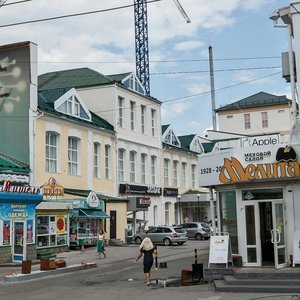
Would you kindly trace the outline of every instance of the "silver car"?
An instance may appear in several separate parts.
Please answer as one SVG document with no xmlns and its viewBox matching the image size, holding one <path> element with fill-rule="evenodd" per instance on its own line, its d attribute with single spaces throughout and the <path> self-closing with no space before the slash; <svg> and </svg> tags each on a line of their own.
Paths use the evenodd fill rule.
<svg viewBox="0 0 300 300">
<path fill-rule="evenodd" d="M 196 240 L 209 239 L 212 233 L 210 226 L 207 223 L 203 222 L 188 222 L 190 223 L 186 223 L 179 225 L 185 230 L 186 230 L 188 238 L 195 238 Z"/>
<path fill-rule="evenodd" d="M 158 227 L 153 227 L 148 230 L 144 232 L 139 233 L 133 236 L 133 241 L 134 239 L 135 243 L 139 245 L 145 237 L 149 237 L 155 245 L 156 244 L 163 244 L 167 246 L 171 245 L 176 242 L 179 246 L 183 244 L 188 240 L 187 233 L 184 229 L 180 227 L 166 226 L 156 226 Z"/>
</svg>

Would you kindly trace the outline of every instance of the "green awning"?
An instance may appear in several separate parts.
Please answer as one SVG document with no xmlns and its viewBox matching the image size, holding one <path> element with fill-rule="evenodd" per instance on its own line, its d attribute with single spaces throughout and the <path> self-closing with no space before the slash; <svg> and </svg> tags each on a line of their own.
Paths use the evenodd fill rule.
<svg viewBox="0 0 300 300">
<path fill-rule="evenodd" d="M 97 209 L 79 209 L 79 217 L 94 218 L 102 219 L 103 218 L 109 218 L 109 215 L 108 215 L 100 209 L 96 210 Z"/>
</svg>

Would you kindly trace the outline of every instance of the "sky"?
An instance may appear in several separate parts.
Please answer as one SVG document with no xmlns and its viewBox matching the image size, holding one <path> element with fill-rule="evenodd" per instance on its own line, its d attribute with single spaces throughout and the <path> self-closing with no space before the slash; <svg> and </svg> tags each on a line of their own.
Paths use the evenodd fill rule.
<svg viewBox="0 0 300 300">
<path fill-rule="evenodd" d="M 150 94 L 162 102 L 162 125 L 171 124 L 176 135 L 196 134 L 204 137 L 206 129 L 212 129 L 211 83 L 209 69 L 209 56 L 208 47 L 212 46 L 215 93 L 215 107 L 217 108 L 255 94 L 261 91 L 277 95 L 286 95 L 290 98 L 290 86 L 281 76 L 281 52 L 288 52 L 288 37 L 286 28 L 275 28 L 269 17 L 274 10 L 289 5 L 290 0 L 179 0 L 192 23 L 187 23 L 172 0 L 163 0 L 148 3 L 148 38 L 149 48 Z M 133 0 L 30 0 L 26 1 L 14 0 L 0 0 L 0 22 L 0 45 L 26 41 L 30 41 L 38 45 L 38 74 L 54 71 L 87 67 L 106 75 L 127 72 L 135 72 L 135 37 Z M 99 12 L 80 16 L 11 26 L 17 23 L 93 11 Z"/>
</svg>

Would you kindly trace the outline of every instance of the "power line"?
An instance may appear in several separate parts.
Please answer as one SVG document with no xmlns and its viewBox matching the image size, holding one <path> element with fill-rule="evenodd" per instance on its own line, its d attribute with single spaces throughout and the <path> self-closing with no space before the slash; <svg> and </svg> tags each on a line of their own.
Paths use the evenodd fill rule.
<svg viewBox="0 0 300 300">
<path fill-rule="evenodd" d="M 5 3 L 1 6 L 7 6 L 16 4 L 20 4 L 20 3 L 32 1 L 33 0 L 22 0 L 20 1 L 13 2 L 7 3 Z"/>
<path fill-rule="evenodd" d="M 242 82 L 232 85 L 226 86 L 221 88 L 215 89 L 215 92 L 220 92 L 218 91 L 224 90 L 238 86 L 252 82 L 256 81 L 273 76 L 281 73 L 282 72 L 277 72 L 265 76 L 251 79 L 247 81 Z M 193 98 L 199 96 L 206 95 L 204 94 L 208 94 L 212 91 L 209 90 L 209 91 L 202 92 L 197 94 L 175 98 L 164 101 L 163 103 L 168 103 L 182 100 L 182 101 L 189 98 Z"/>
<path fill-rule="evenodd" d="M 213 71 L 215 72 L 226 72 L 235 71 L 254 70 L 273 69 L 277 69 L 282 67 L 280 66 L 276 66 L 272 67 L 258 67 L 246 68 L 228 69 L 217 69 Z M 211 72 L 208 70 L 198 70 L 196 71 L 180 71 L 164 72 L 160 72 L 150 73 L 150 75 L 159 75 L 176 74 L 187 74 L 200 73 L 204 73 Z"/>
<path fill-rule="evenodd" d="M 128 4 L 130 5 L 119 6 L 111 8 L 99 10 L 89 11 L 87 12 L 77 13 L 66 15 L 59 16 L 46 18 L 42 19 L 33 20 L 20 22 L 7 24 L 3 25 L 0 25 L 0 28 L 16 26 L 20 25 L 36 23 L 41 22 L 56 20 L 65 18 L 76 17 L 80 16 L 93 14 L 106 12 L 111 11 L 119 10 L 127 8 L 132 7 L 135 5 L 133 4 Z M 146 3 L 158 2 L 163 0 L 150 0 Z"/>
</svg>

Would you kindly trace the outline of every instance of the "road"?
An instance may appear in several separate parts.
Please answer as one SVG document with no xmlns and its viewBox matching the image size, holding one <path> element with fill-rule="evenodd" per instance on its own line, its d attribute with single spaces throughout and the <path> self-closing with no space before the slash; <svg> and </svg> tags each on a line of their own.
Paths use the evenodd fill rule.
<svg viewBox="0 0 300 300">
<path fill-rule="evenodd" d="M 198 263 L 203 263 L 204 267 L 207 267 L 208 256 L 209 241 L 191 241 L 181 246 L 159 246 L 158 250 L 159 262 L 167 262 L 167 268 L 152 271 L 152 283 L 151 287 L 145 287 L 142 265 L 142 261 L 136 262 L 134 258 L 138 255 L 138 246 L 120 247 L 107 247 L 107 259 L 98 259 L 94 249 L 87 250 L 83 253 L 81 258 L 97 262 L 97 267 L 78 272 L 46 277 L 29 281 L 14 283 L 0 283 L 0 300 L 62 300 L 87 299 L 91 300 L 95 299 L 116 300 L 151 300 L 155 299 L 172 300 L 230 300 L 245 299 L 250 300 L 260 299 L 280 299 L 287 300 L 292 299 L 291 296 L 286 296 L 270 298 L 270 295 L 266 298 L 262 294 L 216 293 L 213 286 L 210 284 L 187 286 L 168 287 L 164 288 L 155 284 L 157 280 L 162 280 L 179 277 L 182 269 L 191 267 L 194 262 L 194 249 L 197 249 L 198 257 Z"/>
</svg>

